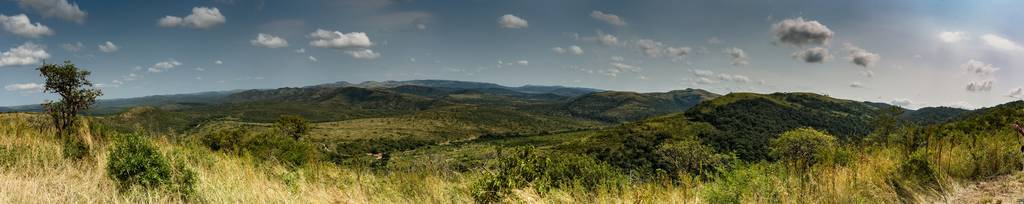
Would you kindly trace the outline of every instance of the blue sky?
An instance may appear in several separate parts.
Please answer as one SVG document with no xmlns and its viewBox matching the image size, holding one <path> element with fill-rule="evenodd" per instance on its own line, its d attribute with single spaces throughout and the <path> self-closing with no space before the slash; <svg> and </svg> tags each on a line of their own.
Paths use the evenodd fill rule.
<svg viewBox="0 0 1024 204">
<path fill-rule="evenodd" d="M 1018 26 L 1024 1 L 893 1 L 883 0 L 847 1 L 639 1 L 527 0 L 523 1 L 335 0 L 258 1 L 238 0 L 198 1 L 120 1 L 14 0 L 0 2 L 0 98 L 0 106 L 39 103 L 54 96 L 37 91 L 41 79 L 34 69 L 42 63 L 68 60 L 93 72 L 91 79 L 104 90 L 104 99 L 221 90 L 301 86 L 340 81 L 444 79 L 492 82 L 507 85 L 561 85 L 644 92 L 701 87 L 714 92 L 814 92 L 841 98 L 891 103 L 913 108 L 928 106 L 984 107 L 1024 98 L 1024 47 L 1024 29 Z"/>
</svg>

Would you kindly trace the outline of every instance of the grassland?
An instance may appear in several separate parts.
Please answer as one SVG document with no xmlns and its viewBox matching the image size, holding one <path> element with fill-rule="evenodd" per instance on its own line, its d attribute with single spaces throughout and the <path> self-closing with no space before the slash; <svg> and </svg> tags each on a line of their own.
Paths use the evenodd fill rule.
<svg viewBox="0 0 1024 204">
<path fill-rule="evenodd" d="M 383 169 L 366 164 L 366 157 L 351 158 L 348 163 L 337 163 L 321 158 L 300 166 L 287 165 L 277 161 L 251 155 L 212 150 L 194 141 L 207 132 L 193 131 L 177 135 L 145 135 L 171 160 L 185 163 L 197 173 L 196 195 L 185 200 L 168 191 L 156 189 L 137 189 L 127 192 L 118 192 L 116 184 L 106 175 L 106 162 L 112 143 L 109 138 L 125 133 L 96 121 L 89 132 L 95 139 L 92 154 L 82 161 L 61 158 L 61 146 L 44 116 L 35 114 L 0 114 L 0 186 L 8 190 L 0 191 L 0 202 L 11 203 L 98 202 L 107 203 L 169 202 L 352 203 L 466 203 L 475 201 L 480 180 L 505 172 L 497 167 L 509 150 L 519 147 L 532 147 L 541 155 L 588 155 L 587 147 L 598 145 L 612 146 L 629 139 L 622 137 L 647 131 L 660 132 L 682 139 L 699 135 L 701 124 L 689 122 L 679 114 L 597 130 L 585 130 L 548 134 L 532 134 L 503 137 L 470 139 L 394 152 L 390 162 Z M 509 189 L 500 199 L 505 202 L 662 203 L 884 203 L 942 201 L 941 197 L 968 182 L 1011 173 L 1021 168 L 1019 157 L 1017 136 L 1006 128 L 972 128 L 984 124 L 998 127 L 1000 121 L 1008 121 L 1024 113 L 1018 106 L 991 111 L 988 115 L 960 122 L 926 128 L 902 129 L 877 138 L 886 138 L 884 142 L 857 144 L 845 143 L 836 148 L 840 155 L 806 168 L 781 161 L 745 161 L 734 159 L 726 166 L 708 175 L 684 171 L 650 175 L 614 168 L 614 173 L 626 179 L 622 185 L 594 189 L 583 186 L 564 186 L 547 189 L 538 188 L 539 183 L 528 182 L 525 186 Z M 332 123 L 322 123 L 315 126 L 316 131 L 340 131 L 326 126 L 345 126 Z M 251 131 L 268 131 L 265 124 L 246 123 Z M 369 121 L 369 126 L 387 122 Z M 609 165 L 602 161 L 596 165 Z M 215 129 L 224 127 L 208 125 Z"/>
</svg>

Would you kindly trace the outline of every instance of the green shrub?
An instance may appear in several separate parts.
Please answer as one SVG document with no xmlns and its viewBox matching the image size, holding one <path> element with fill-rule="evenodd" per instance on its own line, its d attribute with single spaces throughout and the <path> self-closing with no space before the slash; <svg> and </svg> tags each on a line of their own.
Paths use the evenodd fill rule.
<svg viewBox="0 0 1024 204">
<path fill-rule="evenodd" d="M 507 154 L 499 152 L 499 159 L 496 169 L 492 174 L 488 174 L 472 185 L 472 195 L 477 202 L 486 203 L 498 202 L 513 189 L 519 189 L 529 187 L 533 188 L 542 194 L 554 189 L 576 189 L 594 193 L 597 189 L 620 188 L 624 182 L 624 177 L 610 166 L 598 162 L 590 157 L 570 154 L 544 155 L 530 147 L 517 148 Z"/>
<path fill-rule="evenodd" d="M 215 151 L 225 151 L 240 154 L 249 154 L 263 160 L 273 160 L 289 166 L 301 166 L 313 160 L 317 157 L 317 152 L 313 145 L 306 141 L 302 140 L 296 140 L 285 135 L 270 132 L 259 134 L 254 134 L 241 129 L 228 129 L 209 134 L 199 139 L 202 144 Z"/>
<path fill-rule="evenodd" d="M 135 186 L 147 188 L 152 188 L 161 186 L 171 181 L 172 168 L 168 162 L 155 146 L 143 138 L 133 135 L 126 135 L 119 140 L 114 148 L 110 151 L 107 169 L 109 176 L 116 181 L 120 190 L 125 191 L 130 189 Z"/>
<path fill-rule="evenodd" d="M 172 193 L 178 194 L 181 199 L 189 200 L 195 197 L 195 185 L 197 181 L 196 173 L 179 159 L 172 166 L 168 159 L 161 153 L 157 147 L 144 138 L 132 134 L 119 136 L 114 148 L 110 152 L 107 167 L 108 174 L 118 185 L 120 192 L 126 192 L 135 187 L 141 187 L 145 189 L 156 189 L 161 188 Z"/>
<path fill-rule="evenodd" d="M 798 128 L 783 133 L 776 139 L 772 141 L 770 153 L 772 157 L 786 161 L 798 167 L 805 168 L 813 165 L 827 158 L 830 153 L 835 150 L 837 143 L 835 137 L 811 128 Z"/>
<path fill-rule="evenodd" d="M 676 142 L 661 144 L 655 152 L 659 157 L 659 166 L 669 172 L 676 172 L 683 171 L 699 175 L 709 175 L 721 169 L 727 168 L 730 161 L 736 158 L 734 156 L 716 153 L 712 147 L 703 144 L 696 140 L 688 140 Z M 673 176 L 678 174 L 669 174 Z"/>
</svg>

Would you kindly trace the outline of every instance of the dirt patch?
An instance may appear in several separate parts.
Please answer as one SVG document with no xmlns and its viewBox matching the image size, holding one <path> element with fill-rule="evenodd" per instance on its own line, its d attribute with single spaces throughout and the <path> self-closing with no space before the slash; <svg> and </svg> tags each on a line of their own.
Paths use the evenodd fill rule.
<svg viewBox="0 0 1024 204">
<path fill-rule="evenodd" d="M 968 184 L 940 198 L 934 199 L 932 203 L 1002 203 L 1006 204 L 1013 203 L 1024 203 L 1024 172 L 1020 172 L 1010 175 L 1006 175 L 983 181 Z"/>
</svg>

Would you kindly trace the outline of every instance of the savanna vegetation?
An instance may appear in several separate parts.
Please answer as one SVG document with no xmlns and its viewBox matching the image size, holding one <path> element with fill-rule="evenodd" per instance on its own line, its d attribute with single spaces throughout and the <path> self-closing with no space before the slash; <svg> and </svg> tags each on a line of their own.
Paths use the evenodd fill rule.
<svg viewBox="0 0 1024 204">
<path fill-rule="evenodd" d="M 568 103 L 532 102 L 537 96 L 517 98 L 519 105 L 510 106 L 483 93 L 445 90 L 436 92 L 405 86 L 400 90 L 429 92 L 432 96 L 401 103 L 374 102 L 365 107 L 394 106 L 399 109 L 373 110 L 344 108 L 309 119 L 301 113 L 279 114 L 297 106 L 276 106 L 239 102 L 240 114 L 208 115 L 188 110 L 142 107 L 108 115 L 79 115 L 88 102 L 72 113 L 0 113 L 0 187 L 0 202 L 80 202 L 125 203 L 147 202 L 372 203 L 572 202 L 589 203 L 886 203 L 939 201 L 965 183 L 1017 172 L 1022 168 L 1019 136 L 1010 126 L 1024 118 L 1024 101 L 1013 102 L 925 123 L 906 119 L 903 109 L 804 93 L 732 94 L 703 101 L 692 108 L 631 120 L 633 116 L 666 110 L 629 100 L 614 111 L 577 117 L 584 112 L 560 111 Z M 47 66 L 64 67 L 73 75 L 51 79 L 73 79 L 72 96 L 93 96 L 84 72 L 67 63 Z M 329 104 L 373 98 L 397 99 L 393 92 L 365 92 L 352 89 L 332 100 L 314 100 Z M 297 97 L 288 104 L 308 104 L 302 90 L 284 90 L 284 94 L 246 92 L 244 99 Z M 69 145 L 67 138 L 90 138 L 81 145 Z M 658 109 L 637 114 L 614 114 L 633 109 Z M 354 118 L 327 120 L 332 113 Z M 72 123 L 55 120 L 55 115 L 76 121 Z M 446 97 L 464 97 L 457 100 L 437 100 Z M 654 101 L 683 100 L 666 97 Z M 82 153 L 69 156 L 69 148 Z M 579 102 L 578 96 L 565 99 Z"/>
</svg>

